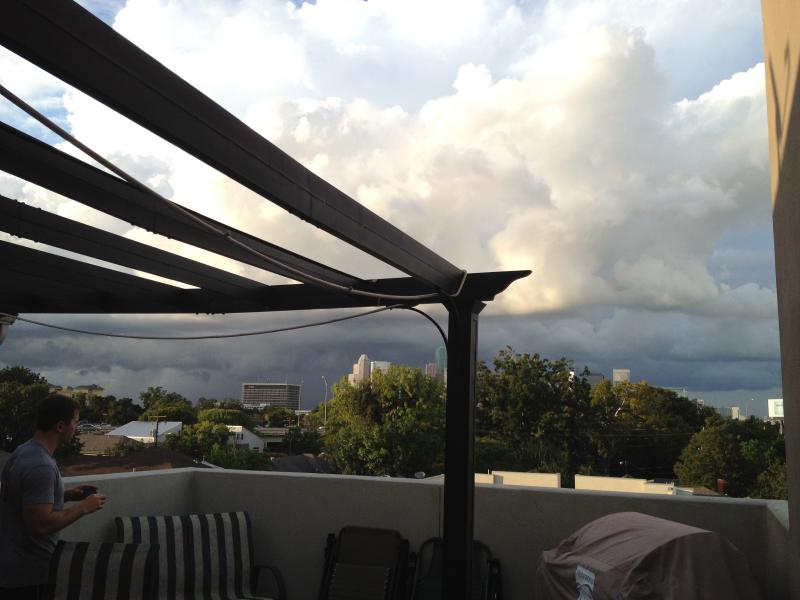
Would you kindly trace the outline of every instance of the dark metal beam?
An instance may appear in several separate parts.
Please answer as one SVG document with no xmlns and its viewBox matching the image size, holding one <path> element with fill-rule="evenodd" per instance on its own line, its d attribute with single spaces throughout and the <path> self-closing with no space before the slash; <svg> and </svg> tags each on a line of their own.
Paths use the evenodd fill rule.
<svg viewBox="0 0 800 600">
<path fill-rule="evenodd" d="M 293 279 L 295 275 L 230 243 L 160 202 L 154 197 L 141 191 L 122 180 L 54 148 L 26 134 L 0 122 L 0 169 L 139 227 Z M 360 279 L 333 269 L 206 217 L 201 217 L 206 221 L 229 232 L 235 238 L 261 253 L 315 276 L 343 285 L 359 285 Z M 194 215 L 202 216 L 190 210 Z"/>
<path fill-rule="evenodd" d="M 28 0 L 3 0 L 3 17 L 0 21 L 0 43 L 23 57 L 138 123 L 299 217 L 436 288 L 452 293 L 459 287 L 462 271 L 313 173 L 77 4 L 66 0 L 43 2 Z"/>
<path fill-rule="evenodd" d="M 457 301 L 449 306 L 447 394 L 446 409 L 446 432 L 443 533 L 444 543 L 444 598 L 472 598 L 472 575 L 474 512 L 474 437 L 476 362 L 478 323 L 478 315 L 485 305 L 463 293 Z"/>
<path fill-rule="evenodd" d="M 2 297 L 3 311 L 7 307 L 16 310 L 20 297 L 45 296 L 51 293 L 50 285 L 71 289 L 76 293 L 82 292 L 87 298 L 96 298 L 95 304 L 99 302 L 108 307 L 108 313 L 115 299 L 124 298 L 129 305 L 129 299 L 140 297 L 149 311 L 156 309 L 162 312 L 181 312 L 186 290 L 117 271 L 5 242 L 0 242 L 0 253 L 5 259 L 0 267 L 4 283 Z M 225 301 L 225 296 L 198 290 L 202 292 L 202 296 L 206 301 L 213 300 Z M 257 310 L 258 305 L 251 302 L 252 309 Z M 28 284 L 20 286 L 21 281 L 28 281 Z M 55 296 L 54 301 L 58 303 L 59 299 Z"/>
<path fill-rule="evenodd" d="M 239 294 L 221 294 L 205 290 L 184 290 L 138 277 L 7 242 L 0 242 L 0 282 L 0 311 L 19 313 L 206 313 L 281 311 L 348 308 L 390 305 L 391 301 L 374 302 L 367 299 L 340 294 L 308 284 L 294 284 L 266 286 L 261 290 L 245 291 Z M 488 301 L 514 281 L 530 273 L 526 271 L 472 274 L 467 277 L 463 293 Z M 394 278 L 365 282 L 368 291 L 394 295 L 415 295 L 425 286 L 411 278 Z M 57 292 L 55 285 L 71 290 L 67 297 Z M 87 298 L 85 305 L 78 302 L 79 298 Z"/>
<path fill-rule="evenodd" d="M 226 294 L 256 293 L 265 291 L 266 286 L 258 282 L 119 236 L 104 231 L 10 199 L 0 195 L 0 231 L 122 266 L 156 275 L 198 287 Z"/>
</svg>

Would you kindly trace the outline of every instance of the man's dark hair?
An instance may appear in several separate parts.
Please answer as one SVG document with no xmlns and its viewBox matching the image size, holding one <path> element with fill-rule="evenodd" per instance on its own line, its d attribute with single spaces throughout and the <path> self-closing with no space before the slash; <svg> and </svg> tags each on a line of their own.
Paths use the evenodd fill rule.
<svg viewBox="0 0 800 600">
<path fill-rule="evenodd" d="M 52 393 L 43 399 L 37 409 L 36 422 L 37 430 L 44 431 L 49 431 L 60 421 L 70 423 L 74 415 L 75 411 L 79 410 L 79 406 L 71 397 L 56 393 Z"/>
</svg>

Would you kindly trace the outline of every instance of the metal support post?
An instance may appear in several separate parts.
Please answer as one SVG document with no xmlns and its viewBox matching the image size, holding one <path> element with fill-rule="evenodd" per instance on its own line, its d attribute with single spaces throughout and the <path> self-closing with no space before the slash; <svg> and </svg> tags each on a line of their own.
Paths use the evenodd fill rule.
<svg viewBox="0 0 800 600">
<path fill-rule="evenodd" d="M 460 299 L 447 308 L 449 312 L 447 393 L 446 410 L 446 438 L 444 504 L 444 576 L 443 597 L 449 599 L 471 598 L 473 539 L 474 486 L 474 434 L 475 392 L 478 315 L 485 305 L 472 299 Z"/>
</svg>

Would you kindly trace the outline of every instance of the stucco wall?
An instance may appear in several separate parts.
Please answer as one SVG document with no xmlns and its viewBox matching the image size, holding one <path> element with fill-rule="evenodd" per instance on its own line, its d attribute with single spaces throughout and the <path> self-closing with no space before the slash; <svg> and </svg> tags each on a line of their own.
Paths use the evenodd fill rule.
<svg viewBox="0 0 800 600">
<path fill-rule="evenodd" d="M 800 525 L 797 521 L 800 517 L 800 87 L 800 4 L 795 0 L 762 0 L 765 44 L 765 65 L 770 153 L 771 179 L 782 374 L 792 542 L 790 559 L 793 563 L 792 571 L 796 578 L 792 586 L 792 597 L 800 600 Z"/>
<path fill-rule="evenodd" d="M 82 519 L 64 531 L 64 539 L 113 540 L 113 517 L 118 515 L 163 514 L 247 510 L 253 519 L 257 561 L 277 564 L 285 575 L 291 600 L 316 598 L 326 536 L 348 524 L 398 529 L 416 549 L 426 538 L 441 534 L 443 485 L 440 481 L 215 470 L 182 470 L 125 474 L 91 478 L 67 478 L 67 485 L 93 481 L 111 498 L 103 511 Z M 787 599 L 787 510 L 785 502 L 615 493 L 484 484 L 476 486 L 475 537 L 487 543 L 502 565 L 505 597 L 509 600 L 532 600 L 534 578 L 540 554 L 589 521 L 612 512 L 637 511 L 716 531 L 728 538 L 744 552 L 767 599 Z"/>
</svg>

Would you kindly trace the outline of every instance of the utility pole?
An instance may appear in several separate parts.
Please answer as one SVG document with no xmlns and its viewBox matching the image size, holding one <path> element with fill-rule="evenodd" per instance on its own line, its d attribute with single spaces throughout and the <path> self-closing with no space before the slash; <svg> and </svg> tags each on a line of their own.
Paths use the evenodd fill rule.
<svg viewBox="0 0 800 600">
<path fill-rule="evenodd" d="M 155 421 L 154 447 L 158 447 L 158 439 L 159 421 L 166 421 L 166 416 L 162 415 L 155 415 L 150 417 L 150 421 Z"/>
<path fill-rule="evenodd" d="M 323 374 L 321 377 L 324 382 L 325 387 L 324 398 L 324 427 L 326 427 L 327 419 L 327 407 L 328 387 L 328 383 L 326 378 Z"/>
</svg>

